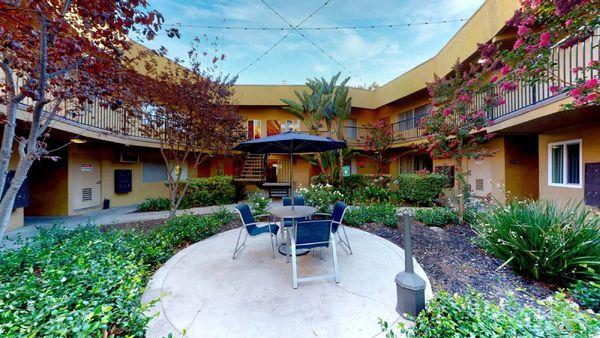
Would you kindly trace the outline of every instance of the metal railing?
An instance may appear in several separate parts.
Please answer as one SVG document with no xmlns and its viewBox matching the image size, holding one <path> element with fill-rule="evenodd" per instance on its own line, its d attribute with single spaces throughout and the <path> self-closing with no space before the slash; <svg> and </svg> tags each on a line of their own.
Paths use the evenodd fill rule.
<svg viewBox="0 0 600 338">
<path fill-rule="evenodd" d="M 501 93 L 498 86 L 493 88 L 494 93 L 503 99 L 505 103 L 486 110 L 489 119 L 493 121 L 561 95 L 561 91 L 553 91 L 551 87 L 564 88 L 576 84 L 578 80 L 585 80 L 598 75 L 598 71 L 584 69 L 592 61 L 600 61 L 600 49 L 599 45 L 600 35 L 600 27 L 595 29 L 594 34 L 585 40 L 573 45 L 565 45 L 564 41 L 557 44 L 551 48 L 550 55 L 553 65 L 548 71 L 548 80 L 528 83 L 532 81 L 521 81 L 515 90 Z M 486 93 L 479 93 L 474 98 L 474 110 L 484 110 Z M 582 70 L 576 72 L 571 70 L 580 67 Z"/>
<path fill-rule="evenodd" d="M 489 120 L 509 118 L 511 114 L 515 113 L 549 100 L 560 95 L 561 91 L 552 91 L 550 87 L 555 86 L 563 88 L 574 84 L 580 79 L 584 80 L 599 75 L 598 71 L 588 70 L 573 72 L 573 68 L 580 67 L 585 68 L 592 60 L 599 61 L 600 57 L 600 27 L 595 30 L 594 34 L 585 40 L 570 46 L 560 43 L 551 48 L 551 55 L 554 65 L 550 71 L 550 80 L 535 83 L 521 82 L 514 91 L 502 92 L 499 96 L 505 100 L 504 104 L 486 110 Z M 121 136 L 141 138 L 151 140 L 143 134 L 143 121 L 138 118 L 128 118 L 125 112 L 119 109 L 114 110 L 95 101 L 86 109 L 78 114 L 72 115 L 66 114 L 60 117 L 61 121 L 88 129 L 96 129 Z M 390 124 L 395 142 L 398 143 L 422 138 L 423 131 L 418 127 L 419 116 L 404 119 Z M 359 146 L 364 144 L 364 139 L 368 133 L 368 127 L 360 126 L 345 126 L 344 131 L 344 137 L 350 146 Z M 473 110 L 485 109 L 485 92 L 474 96 Z M 22 104 L 23 108 L 32 103 L 30 99 L 26 99 Z M 326 136 L 333 136 L 324 131 L 319 134 Z M 500 93 L 498 86 L 491 90 Z M 67 102 L 64 108 L 68 108 Z"/>
</svg>

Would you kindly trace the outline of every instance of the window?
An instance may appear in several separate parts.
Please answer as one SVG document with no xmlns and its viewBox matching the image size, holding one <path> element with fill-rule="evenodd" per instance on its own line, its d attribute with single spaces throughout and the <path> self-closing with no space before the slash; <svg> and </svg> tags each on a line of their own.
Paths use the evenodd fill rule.
<svg viewBox="0 0 600 338">
<path fill-rule="evenodd" d="M 248 120 L 247 123 L 247 138 L 250 140 L 257 139 L 261 137 L 261 121 L 259 120 Z"/>
<path fill-rule="evenodd" d="M 552 143 L 548 145 L 548 184 L 552 186 L 559 186 L 581 188 L 581 173 L 582 167 L 581 140 L 573 140 L 557 143 Z"/>
<path fill-rule="evenodd" d="M 289 131 L 299 131 L 300 129 L 300 120 L 282 120 L 280 121 L 279 121 L 281 128 L 281 133 L 283 133 Z"/>
<path fill-rule="evenodd" d="M 276 120 L 267 120 L 267 136 L 270 136 L 280 134 L 282 130 L 280 121 Z"/>
<path fill-rule="evenodd" d="M 356 119 L 346 119 L 345 124 L 346 124 L 344 130 L 345 137 L 349 140 L 356 140 L 357 136 L 357 123 Z"/>
<path fill-rule="evenodd" d="M 142 164 L 142 181 L 146 183 L 153 182 L 162 182 L 167 180 L 167 169 L 164 161 L 144 161 Z"/>
</svg>

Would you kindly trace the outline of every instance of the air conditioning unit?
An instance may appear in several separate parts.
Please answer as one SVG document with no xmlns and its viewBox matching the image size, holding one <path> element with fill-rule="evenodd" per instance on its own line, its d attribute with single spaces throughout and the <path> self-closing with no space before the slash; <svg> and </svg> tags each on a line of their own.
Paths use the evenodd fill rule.
<svg viewBox="0 0 600 338">
<path fill-rule="evenodd" d="M 130 150 L 121 150 L 120 155 L 120 162 L 123 163 L 135 163 L 139 162 L 139 155 L 136 151 Z"/>
</svg>

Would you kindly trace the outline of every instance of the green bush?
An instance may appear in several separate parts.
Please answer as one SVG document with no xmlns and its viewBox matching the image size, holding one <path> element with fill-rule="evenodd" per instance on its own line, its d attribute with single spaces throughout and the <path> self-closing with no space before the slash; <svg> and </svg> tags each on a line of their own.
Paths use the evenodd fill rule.
<svg viewBox="0 0 600 338">
<path fill-rule="evenodd" d="M 568 291 L 569 293 L 582 307 L 590 309 L 597 313 L 600 313 L 600 283 L 595 282 L 591 281 L 583 282 L 585 281 L 578 281 L 570 287 Z"/>
<path fill-rule="evenodd" d="M 450 224 L 458 224 L 458 219 L 457 215 L 455 211 L 449 208 L 445 207 L 432 207 L 434 208 L 423 209 L 419 209 L 415 210 L 414 219 L 426 225 L 431 226 L 441 227 Z"/>
<path fill-rule="evenodd" d="M 435 338 L 442 337 L 592 337 L 600 333 L 600 317 L 596 314 L 580 310 L 576 303 L 567 301 L 564 294 L 558 293 L 548 300 L 538 301 L 545 311 L 541 311 L 519 304 L 510 296 L 507 302 L 499 305 L 485 300 L 482 296 L 471 291 L 464 295 L 450 295 L 443 290 L 428 302 L 426 311 L 422 311 L 414 320 L 416 324 L 411 328 L 405 328 L 403 324 L 399 324 L 400 332 L 409 337 Z M 397 337 L 387 323 L 380 321 L 383 331 L 387 331 L 387 337 Z"/>
<path fill-rule="evenodd" d="M 162 197 L 157 198 L 147 198 L 141 203 L 136 207 L 139 212 L 162 211 L 170 210 L 170 199 Z"/>
<path fill-rule="evenodd" d="M 489 211 L 480 215 L 480 220 L 472 225 L 478 235 L 478 242 L 484 249 L 508 263 L 517 271 L 537 279 L 542 279 L 561 284 L 569 284 L 577 280 L 600 280 L 600 217 L 592 215 L 591 211 L 571 204 L 561 208 L 550 202 L 544 201 L 514 201 L 505 206 L 492 206 Z"/>
<path fill-rule="evenodd" d="M 249 194 L 248 198 L 250 207 L 254 215 L 267 214 L 269 205 L 273 201 L 267 197 L 261 192 L 255 192 L 250 194 Z"/>
<path fill-rule="evenodd" d="M 46 336 L 51 337 L 64 336 L 93 337 L 110 336 L 144 336 L 146 327 L 150 319 L 144 314 L 145 308 L 141 303 L 141 297 L 149 278 L 157 266 L 170 258 L 178 247 L 207 237 L 215 233 L 218 226 L 232 219 L 231 213 L 222 211 L 216 214 L 199 217 L 187 215 L 178 217 L 146 232 L 125 232 L 115 231 L 101 232 L 96 226 L 82 226 L 74 230 L 67 230 L 58 227 L 42 230 L 39 235 L 30 239 L 19 249 L 1 251 L 0 260 L 0 336 L 6 337 L 23 336 Z"/>
<path fill-rule="evenodd" d="M 234 184 L 233 177 L 229 176 L 212 176 L 214 177 L 202 178 L 192 178 L 188 180 L 189 184 L 188 189 L 182 201 L 180 208 L 185 208 L 218 205 L 234 203 L 236 198 L 236 188 Z"/>
<path fill-rule="evenodd" d="M 448 176 L 436 174 L 401 174 L 393 181 L 397 187 L 396 193 L 399 200 L 403 200 L 419 206 L 428 206 L 433 205 L 441 193 L 447 182 Z"/>
<path fill-rule="evenodd" d="M 394 205 L 386 204 L 376 204 L 374 205 L 368 205 L 352 208 L 346 212 L 343 222 L 348 225 L 355 226 L 360 226 L 366 223 L 382 223 L 387 226 L 392 227 L 397 227 L 396 207 Z"/>
</svg>

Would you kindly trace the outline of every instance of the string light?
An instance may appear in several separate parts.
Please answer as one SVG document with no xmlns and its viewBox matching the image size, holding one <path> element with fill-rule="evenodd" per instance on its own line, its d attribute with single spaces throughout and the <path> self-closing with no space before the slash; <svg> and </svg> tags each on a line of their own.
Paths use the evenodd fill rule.
<svg viewBox="0 0 600 338">
<path fill-rule="evenodd" d="M 439 24 L 446 24 L 451 23 L 464 22 L 468 20 L 467 18 L 461 18 L 459 19 L 452 19 L 435 21 L 431 21 L 407 23 L 402 23 L 382 25 L 367 25 L 345 26 L 335 26 L 313 27 L 298 27 L 294 30 L 303 31 L 349 30 L 371 29 L 375 29 L 398 28 L 416 26 Z M 176 23 L 174 24 L 167 24 L 166 26 L 181 28 L 208 29 L 221 30 L 240 30 L 279 31 L 283 31 L 290 30 L 290 27 L 267 27 L 245 26 L 224 26 L 196 25 Z"/>
</svg>

